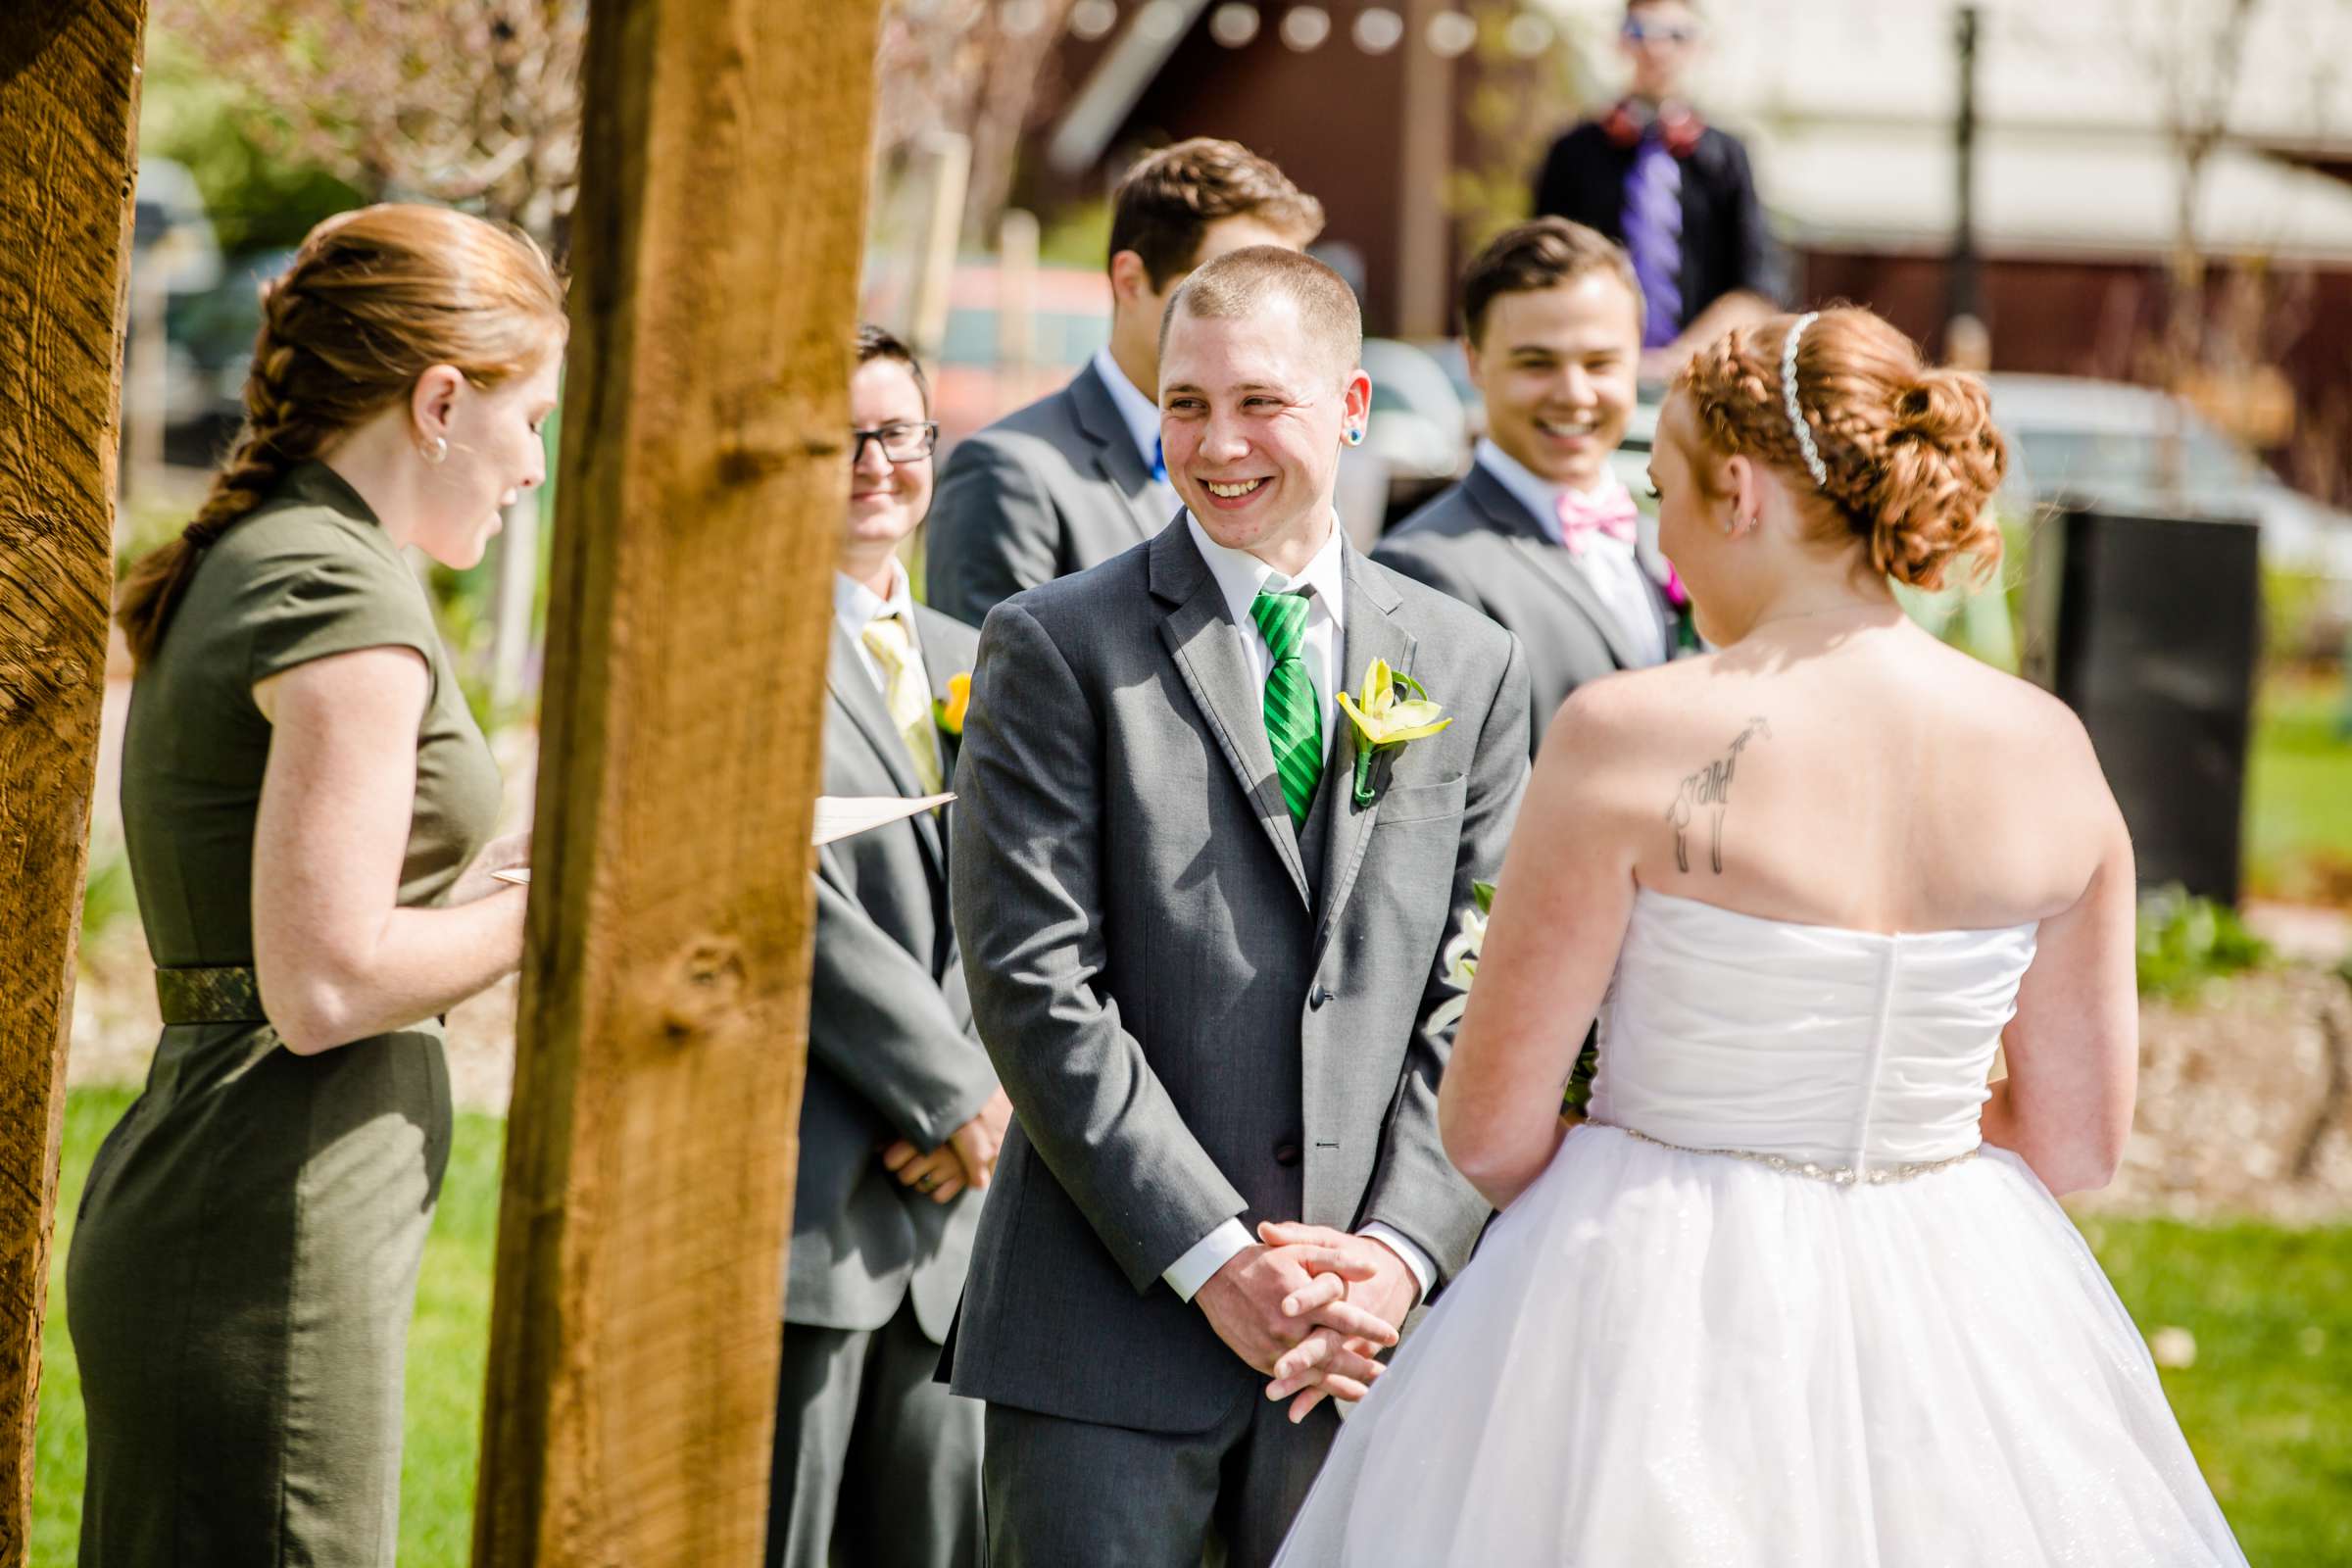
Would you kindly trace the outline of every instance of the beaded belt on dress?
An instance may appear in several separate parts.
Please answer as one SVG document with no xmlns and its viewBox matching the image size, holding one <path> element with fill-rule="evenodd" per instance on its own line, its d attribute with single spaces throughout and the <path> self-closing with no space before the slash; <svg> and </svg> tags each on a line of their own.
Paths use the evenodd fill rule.
<svg viewBox="0 0 2352 1568">
<path fill-rule="evenodd" d="M 1781 1155 L 1728 1148 L 1697 1148 L 1670 1143 L 1629 1127 L 1597 1121 L 1594 1125 L 1610 1126 L 1636 1140 L 1686 1153 L 1734 1157 L 1760 1163 L 1775 1171 L 1839 1185 L 1876 1185 L 1911 1179 L 1943 1170 L 1976 1158 L 1982 1146 L 1936 1160 L 1859 1169 L 1849 1166 L 1825 1165 L 1812 1161 L 1799 1161 Z"/>
<path fill-rule="evenodd" d="M 209 967 L 158 967 L 155 972 L 161 1019 L 167 1025 L 266 1022 L 255 970 L 249 966 L 217 966 Z"/>
</svg>

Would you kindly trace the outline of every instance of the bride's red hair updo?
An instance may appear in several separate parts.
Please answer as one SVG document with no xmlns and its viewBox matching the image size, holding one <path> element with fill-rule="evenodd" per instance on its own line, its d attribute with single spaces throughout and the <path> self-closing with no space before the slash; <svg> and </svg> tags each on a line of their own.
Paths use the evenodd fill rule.
<svg viewBox="0 0 2352 1568">
<path fill-rule="evenodd" d="M 1825 537 L 1861 540 L 1874 570 L 1923 590 L 1939 589 L 1955 562 L 1969 557 L 1981 575 L 1998 563 L 2002 540 L 1986 509 L 2006 470 L 2006 444 L 1991 420 L 1988 396 L 1981 380 L 1965 371 L 1928 368 L 1908 337 L 1867 309 L 1838 307 L 1823 311 L 1803 331 L 1795 361 L 1797 407 L 1809 425 L 1826 479 L 1815 482 L 1789 416 L 1782 379 L 1783 355 L 1796 317 L 1781 316 L 1730 332 L 1696 353 L 1676 378 L 1673 390 L 1689 394 L 1702 439 L 1721 456 L 1743 455 L 1773 466 L 1800 500 L 1816 497 Z"/>
</svg>

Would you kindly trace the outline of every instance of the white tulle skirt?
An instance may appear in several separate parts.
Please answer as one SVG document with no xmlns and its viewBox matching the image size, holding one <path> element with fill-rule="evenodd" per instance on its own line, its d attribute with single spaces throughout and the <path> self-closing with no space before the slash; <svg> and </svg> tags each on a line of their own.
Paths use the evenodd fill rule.
<svg viewBox="0 0 2352 1568">
<path fill-rule="evenodd" d="M 1500 1568 L 1522 1565 L 1916 1568 L 1920 1565 L 2166 1565 L 2244 1563 L 2167 1404 L 2145 1344 L 2069 1218 L 2022 1162 L 2001 1151 L 1886 1187 L 1836 1187 L 1734 1157 L 1680 1152 L 1591 1124 L 1571 1133 L 1547 1172 L 1504 1213 L 1345 1429 L 1278 1561 L 1286 1567 Z"/>
</svg>

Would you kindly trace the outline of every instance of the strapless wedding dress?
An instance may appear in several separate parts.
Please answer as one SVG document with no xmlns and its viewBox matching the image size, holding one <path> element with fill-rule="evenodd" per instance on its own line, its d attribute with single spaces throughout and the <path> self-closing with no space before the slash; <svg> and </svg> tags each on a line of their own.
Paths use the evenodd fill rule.
<svg viewBox="0 0 2352 1568">
<path fill-rule="evenodd" d="M 2021 1160 L 1978 1143 L 1988 1066 L 2034 950 L 2034 927 L 1888 936 L 1775 921 L 1642 891 L 1603 1011 L 1592 1117 L 1509 1208 L 1347 1424 L 1278 1561 L 1308 1565 L 1884 1568 L 2244 1563 L 2167 1404 L 2145 1344 L 2070 1220 Z"/>
</svg>

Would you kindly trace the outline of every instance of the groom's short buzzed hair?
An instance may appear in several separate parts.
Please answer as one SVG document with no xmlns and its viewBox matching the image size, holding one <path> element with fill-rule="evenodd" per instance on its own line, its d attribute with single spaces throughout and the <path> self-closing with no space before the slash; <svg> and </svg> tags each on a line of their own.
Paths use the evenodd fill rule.
<svg viewBox="0 0 2352 1568">
<path fill-rule="evenodd" d="M 1169 327 L 1180 312 L 1201 319 L 1238 319 L 1246 317 L 1269 298 L 1290 300 L 1308 337 L 1328 352 L 1342 376 L 1359 368 L 1362 337 L 1361 310 L 1353 290 L 1335 270 L 1301 253 L 1276 246 L 1253 246 L 1230 252 L 1194 270 L 1171 296 L 1161 322 L 1160 351 L 1164 355 Z"/>
</svg>

